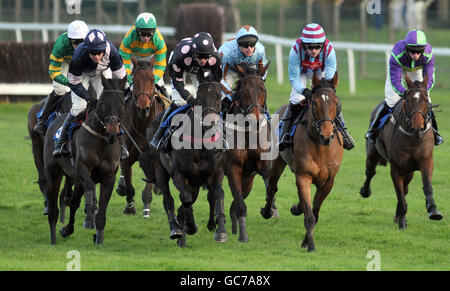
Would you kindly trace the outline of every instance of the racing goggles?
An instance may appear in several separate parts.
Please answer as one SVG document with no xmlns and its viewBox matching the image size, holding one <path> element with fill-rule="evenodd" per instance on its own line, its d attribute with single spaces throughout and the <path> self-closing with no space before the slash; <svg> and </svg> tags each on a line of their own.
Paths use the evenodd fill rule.
<svg viewBox="0 0 450 291">
<path fill-rule="evenodd" d="M 139 30 L 138 33 L 140 37 L 147 37 L 152 38 L 154 34 L 155 30 Z"/>
<path fill-rule="evenodd" d="M 426 47 L 418 46 L 407 46 L 407 51 L 413 54 L 422 54 L 424 52 L 425 48 Z"/>
<path fill-rule="evenodd" d="M 70 39 L 71 44 L 75 45 L 79 45 L 80 43 L 84 41 L 84 39 Z"/>
<path fill-rule="evenodd" d="M 314 50 L 314 49 L 318 50 L 322 49 L 323 45 L 322 43 L 305 43 L 304 45 L 305 49 Z"/>
<path fill-rule="evenodd" d="M 104 50 L 99 50 L 101 51 L 95 50 L 91 50 L 93 51 L 88 51 L 88 53 L 95 56 L 96 55 L 100 55 L 104 53 L 106 51 Z"/>
<path fill-rule="evenodd" d="M 195 53 L 193 54 L 194 58 L 199 59 L 209 59 L 212 55 L 209 53 Z"/>
<path fill-rule="evenodd" d="M 245 42 L 239 42 L 238 45 L 243 48 L 247 48 L 250 47 L 252 48 L 256 46 L 257 41 L 247 41 Z"/>
</svg>

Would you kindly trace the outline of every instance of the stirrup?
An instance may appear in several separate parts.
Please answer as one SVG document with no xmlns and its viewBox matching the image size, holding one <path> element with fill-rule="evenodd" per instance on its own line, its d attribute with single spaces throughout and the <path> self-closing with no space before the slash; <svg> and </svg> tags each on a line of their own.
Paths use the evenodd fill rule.
<svg viewBox="0 0 450 291">
<path fill-rule="evenodd" d="M 444 139 L 442 137 L 438 132 L 434 132 L 434 138 L 435 140 L 434 145 L 438 146 L 439 145 L 443 144 L 444 143 Z"/>
<path fill-rule="evenodd" d="M 279 151 L 282 151 L 287 148 L 293 145 L 292 139 L 288 133 L 286 133 L 281 139 L 278 144 Z"/>
</svg>

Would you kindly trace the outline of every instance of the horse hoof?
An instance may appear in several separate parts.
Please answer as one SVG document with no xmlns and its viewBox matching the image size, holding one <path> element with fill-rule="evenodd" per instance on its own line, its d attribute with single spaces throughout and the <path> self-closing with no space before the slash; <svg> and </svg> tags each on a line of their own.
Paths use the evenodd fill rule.
<svg viewBox="0 0 450 291">
<path fill-rule="evenodd" d="M 244 243 L 248 243 L 249 241 L 249 239 L 247 235 L 243 235 L 239 237 L 238 240 L 240 242 Z"/>
<path fill-rule="evenodd" d="M 143 212 L 143 218 L 149 218 L 150 216 L 150 209 L 144 209 Z"/>
<path fill-rule="evenodd" d="M 174 240 L 175 239 L 179 239 L 182 237 L 182 233 L 181 230 L 177 229 L 173 229 L 170 234 L 170 239 Z"/>
<path fill-rule="evenodd" d="M 429 219 L 434 220 L 440 220 L 444 217 L 443 216 L 438 210 L 434 210 L 429 213 Z"/>
<path fill-rule="evenodd" d="M 68 227 L 63 227 L 60 229 L 60 233 L 62 237 L 67 237 L 71 235 L 74 232 L 73 228 L 69 229 Z"/>
<path fill-rule="evenodd" d="M 370 197 L 370 196 L 372 192 L 370 188 L 363 187 L 359 190 L 361 191 L 359 192 L 362 197 L 366 198 Z"/>
<path fill-rule="evenodd" d="M 137 212 L 136 213 L 136 208 L 134 206 L 130 207 L 126 206 L 123 211 L 124 215 L 125 214 L 135 215 Z"/>
<path fill-rule="evenodd" d="M 185 228 L 184 229 L 186 234 L 191 235 L 195 234 L 198 230 L 198 226 L 197 225 L 191 226 L 185 225 Z"/>
<path fill-rule="evenodd" d="M 300 216 L 303 213 L 300 207 L 299 206 L 294 204 L 291 208 L 290 210 L 292 215 L 296 216 Z"/>
<path fill-rule="evenodd" d="M 95 229 L 95 225 L 94 221 L 90 220 L 85 220 L 83 224 L 83 228 L 88 229 Z"/>
<path fill-rule="evenodd" d="M 272 208 L 272 214 L 271 218 L 279 218 L 279 213 L 277 209 L 276 208 Z"/>
<path fill-rule="evenodd" d="M 217 231 L 214 235 L 215 242 L 216 241 L 222 243 L 226 242 L 228 241 L 228 237 L 227 233 L 223 232 L 219 232 L 218 234 Z"/>
<path fill-rule="evenodd" d="M 265 208 L 261 208 L 260 210 L 260 214 L 262 215 L 264 219 L 268 219 L 272 217 L 273 215 L 273 209 L 269 209 L 269 210 Z"/>
</svg>

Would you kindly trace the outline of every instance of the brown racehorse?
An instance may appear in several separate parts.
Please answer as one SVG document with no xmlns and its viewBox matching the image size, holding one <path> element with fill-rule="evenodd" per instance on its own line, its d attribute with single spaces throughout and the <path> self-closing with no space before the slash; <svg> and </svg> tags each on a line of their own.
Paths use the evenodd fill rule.
<svg viewBox="0 0 450 291">
<path fill-rule="evenodd" d="M 420 171 L 422 176 L 423 189 L 426 199 L 426 207 L 431 220 L 442 220 L 442 215 L 437 209 L 433 197 L 433 189 L 431 184 L 433 168 L 433 161 L 434 135 L 431 127 L 430 112 L 432 108 L 426 88 L 428 77 L 425 76 L 423 82 L 416 81 L 412 82 L 406 74 L 405 78 L 408 88 L 405 97 L 397 104 L 391 117 L 377 137 L 375 145 L 366 141 L 366 179 L 360 193 L 364 198 L 371 195 L 370 183 L 376 172 L 376 166 L 380 164 L 385 165 L 389 161 L 391 168 L 391 175 L 398 201 L 394 221 L 398 224 L 400 229 L 406 228 L 406 219 L 407 205 L 405 197 L 408 192 L 408 185 L 413 177 L 414 171 Z M 372 111 L 371 121 L 373 120 L 377 109 L 381 104 Z"/>
<path fill-rule="evenodd" d="M 232 233 L 236 234 L 239 225 L 239 234 L 238 241 L 243 242 L 248 242 L 248 237 L 246 229 L 246 223 L 247 209 L 244 199 L 250 194 L 256 174 L 260 174 L 266 185 L 268 180 L 268 159 L 262 159 L 261 155 L 270 151 L 267 147 L 262 148 L 260 143 L 256 144 L 256 136 L 261 133 L 265 135 L 265 142 L 270 142 L 269 136 L 270 134 L 269 122 L 265 116 L 266 100 L 266 90 L 263 78 L 268 68 L 269 64 L 261 68 L 255 69 L 246 63 L 236 64 L 236 70 L 239 75 L 239 80 L 235 89 L 237 93 L 233 100 L 227 115 L 228 117 L 233 116 L 235 120 L 240 116 L 244 120 L 248 120 L 246 126 L 233 124 L 226 117 L 225 128 L 229 142 L 233 141 L 225 155 L 224 169 L 234 199 L 230 207 L 230 213 L 232 224 Z M 211 213 L 208 228 L 213 229 L 214 215 L 214 205 L 210 202 L 210 207 Z M 273 204 L 274 217 L 278 217 L 278 212 Z M 254 117 L 255 122 L 251 122 L 250 117 Z M 251 144 L 251 134 L 255 144 Z"/>
<path fill-rule="evenodd" d="M 122 123 L 126 130 L 125 137 L 126 144 L 129 151 L 129 157 L 120 162 L 121 173 L 118 185 L 116 189 L 117 193 L 122 196 L 126 196 L 127 204 L 123 211 L 126 214 L 136 214 L 135 202 L 134 200 L 135 190 L 132 184 L 132 165 L 139 159 L 143 152 L 147 150 L 148 145 L 145 135 L 146 130 L 151 121 L 164 109 L 164 105 L 157 94 L 154 83 L 155 79 L 153 72 L 153 68 L 155 61 L 154 57 L 150 62 L 146 61 L 137 61 L 133 56 L 133 91 L 132 96 L 128 99 L 124 113 Z M 150 214 L 150 204 L 152 200 L 152 192 L 153 184 L 148 182 L 142 193 L 142 200 L 144 205 L 143 216 L 148 218 Z"/>
<path fill-rule="evenodd" d="M 342 161 L 343 153 L 342 136 L 334 122 L 339 106 L 339 99 L 335 93 L 338 79 L 337 72 L 330 82 L 324 79 L 320 80 L 314 72 L 312 80 L 312 98 L 308 102 L 305 126 L 299 125 L 293 137 L 293 147 L 286 149 L 270 164 L 269 181 L 266 190 L 266 206 L 260 210 L 262 215 L 266 220 L 272 216 L 271 205 L 278 188 L 277 183 L 287 163 L 295 176 L 299 199 L 299 203 L 291 208 L 292 215 L 305 214 L 304 223 L 307 231 L 301 247 L 307 247 L 308 251 L 315 251 L 314 236 L 314 228 L 318 220 L 320 207 L 334 185 L 334 180 Z M 311 184 L 315 185 L 317 190 L 312 205 L 311 200 Z M 283 115 L 287 105 L 278 110 L 275 114 Z"/>
</svg>

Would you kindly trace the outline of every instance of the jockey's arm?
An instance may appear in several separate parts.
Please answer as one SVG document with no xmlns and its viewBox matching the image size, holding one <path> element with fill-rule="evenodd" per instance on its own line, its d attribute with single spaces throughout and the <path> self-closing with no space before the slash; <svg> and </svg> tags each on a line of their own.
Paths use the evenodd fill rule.
<svg viewBox="0 0 450 291">
<path fill-rule="evenodd" d="M 221 85 L 223 93 L 231 100 L 232 100 L 232 93 L 233 95 L 232 89 L 232 85 L 230 85 L 227 81 L 227 76 L 229 72 L 231 69 L 231 64 L 225 60 L 225 57 L 222 57 L 223 62 L 222 63 L 222 70 L 223 70 L 222 74 Z"/>
<path fill-rule="evenodd" d="M 155 83 L 158 83 L 163 76 L 167 65 L 167 59 L 166 61 L 167 53 L 167 47 L 163 38 L 161 34 L 157 28 L 156 32 L 154 37 L 153 38 L 154 45 L 156 49 L 156 51 L 154 55 L 155 61 L 153 71 L 155 78 Z"/>
<path fill-rule="evenodd" d="M 169 73 L 172 83 L 173 86 L 178 92 L 183 99 L 186 99 L 190 94 L 190 92 L 189 91 L 185 89 L 185 85 L 183 77 L 183 71 L 177 72 L 174 71 L 172 67 L 173 66 L 169 66 Z"/>
<path fill-rule="evenodd" d="M 112 74 L 112 78 L 116 79 L 122 79 L 127 74 L 126 71 L 122 58 L 117 49 L 111 44 L 110 60 L 110 64 L 109 64 Z"/>
<path fill-rule="evenodd" d="M 300 82 L 301 67 L 300 58 L 296 51 L 292 47 L 289 56 L 289 62 L 288 66 L 289 80 L 294 90 L 296 90 L 301 95 L 305 87 L 301 81 Z"/>
<path fill-rule="evenodd" d="M 324 71 L 324 78 L 327 80 L 331 80 L 334 76 L 337 70 L 337 67 L 336 54 L 334 49 L 332 49 L 328 56 L 326 60 Z"/>
<path fill-rule="evenodd" d="M 79 63 L 72 61 L 70 64 L 69 68 L 68 77 L 69 82 L 68 85 L 73 93 L 87 101 L 89 100 L 91 96 L 82 84 L 82 70 Z"/>
<path fill-rule="evenodd" d="M 122 42 L 119 48 L 119 53 L 122 58 L 125 70 L 126 70 L 128 83 L 131 85 L 132 83 L 132 74 L 131 65 L 132 51 L 130 47 L 130 44 L 129 37 L 125 37 Z"/>
<path fill-rule="evenodd" d="M 403 70 L 402 65 L 398 59 L 397 61 L 397 59 L 393 53 L 392 53 L 390 58 L 389 65 L 389 73 L 391 85 L 394 91 L 401 96 L 402 95 L 406 92 L 406 90 L 402 84 L 402 72 Z"/>
<path fill-rule="evenodd" d="M 61 35 L 61 36 L 57 38 L 54 45 L 50 56 L 49 73 L 50 78 L 54 81 L 63 85 L 67 86 L 69 82 L 68 78 L 61 73 L 61 67 L 64 60 L 64 42 L 63 37 L 65 37 L 65 35 Z"/>
<path fill-rule="evenodd" d="M 434 87 L 435 81 L 435 73 L 434 60 L 434 56 L 431 51 L 431 53 L 427 56 L 430 59 L 424 64 L 423 69 L 423 74 L 427 74 L 428 76 L 427 90 L 429 91 Z"/>
</svg>

